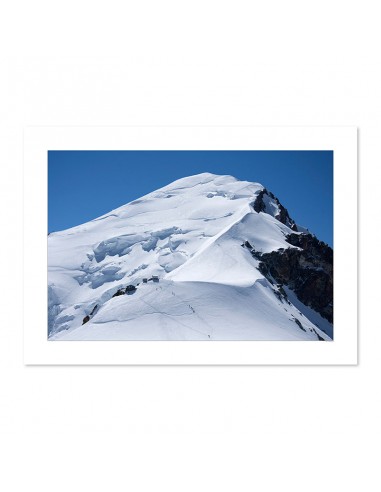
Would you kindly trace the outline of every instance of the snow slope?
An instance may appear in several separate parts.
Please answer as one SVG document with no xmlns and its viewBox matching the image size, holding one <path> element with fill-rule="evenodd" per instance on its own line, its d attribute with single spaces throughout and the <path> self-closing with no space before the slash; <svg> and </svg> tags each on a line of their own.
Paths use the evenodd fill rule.
<svg viewBox="0 0 381 492">
<path fill-rule="evenodd" d="M 246 240 L 258 251 L 265 252 L 292 247 L 284 239 L 292 230 L 277 220 L 278 204 L 266 195 L 266 211 L 258 213 L 252 208 L 256 198 L 264 188 L 260 184 L 237 180 L 233 177 L 205 173 L 181 179 L 85 224 L 60 232 L 51 233 L 48 237 L 49 340 L 317 340 L 330 338 L 313 322 L 318 318 L 312 314 L 310 308 L 302 309 L 299 301 L 294 303 L 279 294 L 277 287 L 269 282 L 257 268 L 259 263 L 243 245 Z M 137 290 L 129 295 L 112 296 L 119 290 L 129 285 L 137 286 Z M 160 280 L 143 283 L 143 278 L 150 279 L 156 274 Z"/>
</svg>

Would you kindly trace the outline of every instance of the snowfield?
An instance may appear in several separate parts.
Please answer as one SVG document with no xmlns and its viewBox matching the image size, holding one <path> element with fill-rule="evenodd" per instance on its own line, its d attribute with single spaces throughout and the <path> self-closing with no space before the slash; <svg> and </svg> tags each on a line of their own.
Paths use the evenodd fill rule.
<svg viewBox="0 0 381 492">
<path fill-rule="evenodd" d="M 256 197 L 265 188 L 260 184 L 237 180 L 233 177 L 205 173 L 178 180 L 87 223 L 64 231 L 51 233 L 48 238 L 48 340 L 331 340 L 332 326 L 317 313 L 301 303 L 291 290 L 288 296 L 280 295 L 279 289 L 262 275 L 258 269 L 259 262 L 244 245 L 246 241 L 257 251 L 264 253 L 292 247 L 284 238 L 292 230 L 276 218 L 279 208 L 275 200 L 266 195 L 264 211 L 257 213 L 253 207 Z M 114 294 L 130 285 L 137 289 L 120 296 Z"/>
</svg>

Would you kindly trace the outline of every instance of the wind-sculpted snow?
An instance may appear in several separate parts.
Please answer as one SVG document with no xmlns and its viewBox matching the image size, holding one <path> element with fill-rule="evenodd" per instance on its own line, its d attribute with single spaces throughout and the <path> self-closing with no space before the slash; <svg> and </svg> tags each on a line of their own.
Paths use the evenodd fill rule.
<svg viewBox="0 0 381 492">
<path fill-rule="evenodd" d="M 79 284 L 90 283 L 91 288 L 95 289 L 107 282 L 112 282 L 116 280 L 121 280 L 125 275 L 125 273 L 121 272 L 120 273 L 121 267 L 115 265 L 111 265 L 97 266 L 93 267 L 90 265 L 87 270 L 85 264 L 83 267 L 84 274 L 77 277 L 75 277 Z"/>
<path fill-rule="evenodd" d="M 123 256 L 127 254 L 131 251 L 131 247 L 135 244 L 139 242 L 147 242 L 151 236 L 147 235 L 138 235 L 130 234 L 112 238 L 102 241 L 93 248 L 94 254 L 95 259 L 98 263 L 104 260 L 106 256 Z"/>
<path fill-rule="evenodd" d="M 316 340 L 329 338 L 307 316 L 310 311 L 298 308 L 258 270 L 259 262 L 244 245 L 247 241 L 257 252 L 266 253 L 292 246 L 286 241 L 292 220 L 280 221 L 283 209 L 276 198 L 264 191 L 263 185 L 238 180 L 231 176 L 219 176 L 207 173 L 178 180 L 89 222 L 48 236 L 49 269 L 48 310 L 49 336 L 51 340 L 81 339 L 142 340 L 210 340 L 237 339 Z M 259 195 L 261 200 L 259 213 L 253 206 Z"/>
<path fill-rule="evenodd" d="M 93 248 L 94 256 L 95 259 L 98 263 L 103 261 L 106 256 L 123 256 L 131 252 L 133 246 L 140 244 L 142 249 L 145 251 L 150 251 L 156 248 L 158 241 L 169 238 L 174 234 L 182 234 L 182 230 L 176 227 L 169 228 L 152 232 L 146 232 L 142 234 L 128 234 L 115 237 L 102 241 Z"/>
</svg>

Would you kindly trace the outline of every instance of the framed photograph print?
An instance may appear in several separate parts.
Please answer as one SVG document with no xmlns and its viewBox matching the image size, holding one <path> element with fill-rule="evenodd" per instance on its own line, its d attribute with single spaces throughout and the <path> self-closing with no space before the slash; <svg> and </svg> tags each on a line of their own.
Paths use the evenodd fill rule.
<svg viewBox="0 0 381 492">
<path fill-rule="evenodd" d="M 277 364 L 357 364 L 357 129 L 348 127 L 26 127 L 24 137 L 24 360 L 26 364 L 168 364 L 230 365 Z"/>
</svg>

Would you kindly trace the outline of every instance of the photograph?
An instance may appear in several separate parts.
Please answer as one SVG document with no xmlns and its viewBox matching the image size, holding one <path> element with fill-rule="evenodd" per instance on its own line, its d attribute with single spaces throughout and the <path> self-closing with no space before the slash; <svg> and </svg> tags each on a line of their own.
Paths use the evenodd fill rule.
<svg viewBox="0 0 381 492">
<path fill-rule="evenodd" d="M 198 1 L 48 2 L 2 2 L 0 31 L 5 58 L 0 63 L 2 202 L 1 285 L 0 492 L 381 492 L 377 445 L 381 440 L 380 344 L 381 340 L 377 254 L 380 234 L 381 128 L 381 32 L 378 2 Z"/>
<path fill-rule="evenodd" d="M 47 338 L 49 342 L 76 341 L 288 341 L 330 342 L 334 341 L 333 194 L 334 151 L 330 150 L 48 150 L 48 224 L 47 231 L 48 273 Z"/>
</svg>

